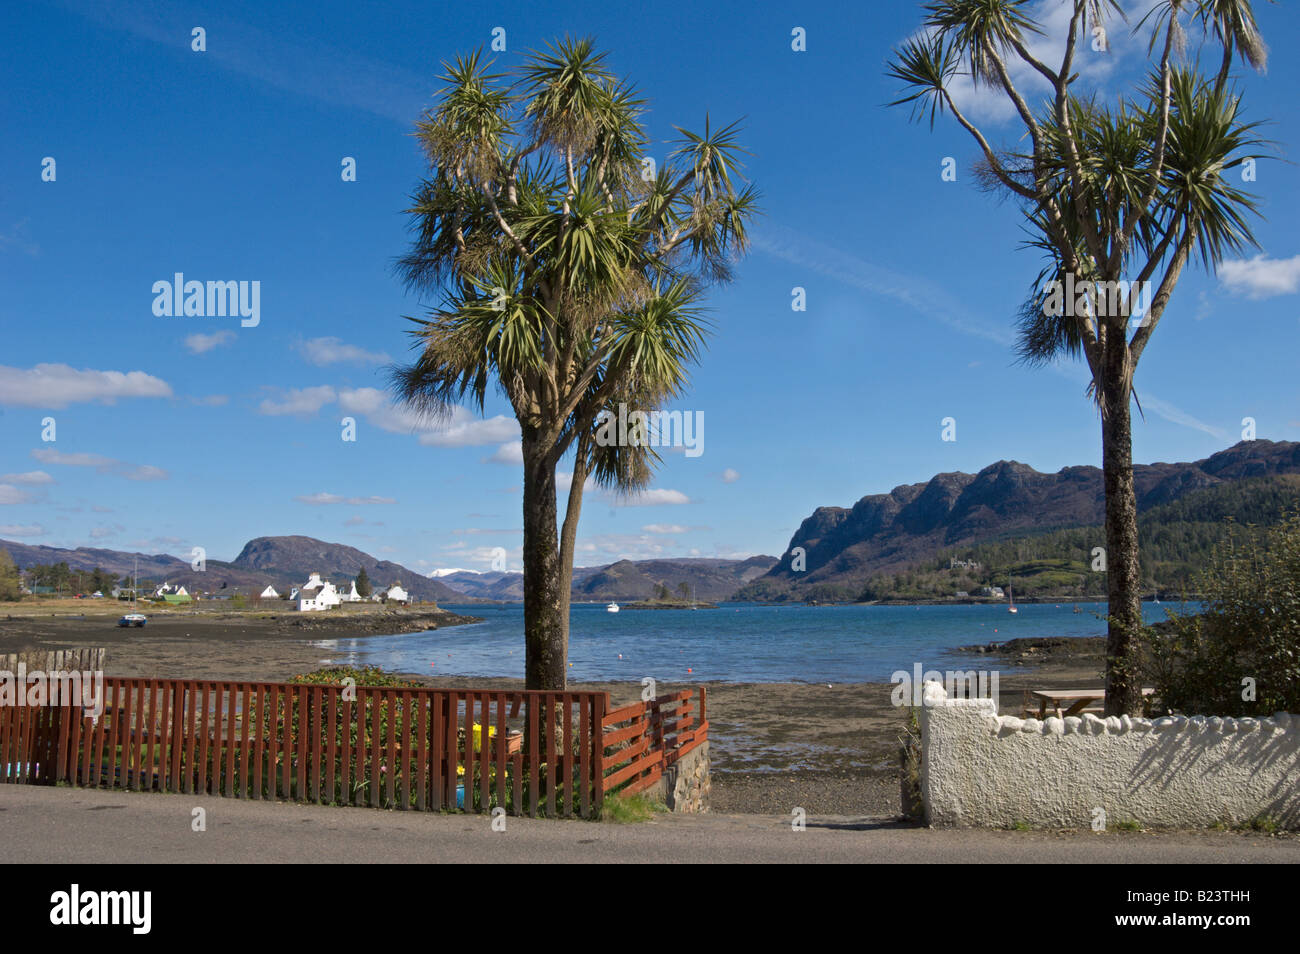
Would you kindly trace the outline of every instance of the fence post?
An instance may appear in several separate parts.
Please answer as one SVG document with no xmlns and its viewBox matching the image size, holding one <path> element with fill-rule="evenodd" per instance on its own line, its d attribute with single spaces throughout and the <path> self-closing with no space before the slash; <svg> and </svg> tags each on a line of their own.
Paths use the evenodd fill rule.
<svg viewBox="0 0 1300 954">
<path fill-rule="evenodd" d="M 594 700 L 593 751 L 595 785 L 593 811 L 594 817 L 599 817 L 603 808 L 605 761 L 603 738 L 604 734 L 603 723 L 608 704 L 609 697 L 607 692 L 596 693 Z"/>
</svg>

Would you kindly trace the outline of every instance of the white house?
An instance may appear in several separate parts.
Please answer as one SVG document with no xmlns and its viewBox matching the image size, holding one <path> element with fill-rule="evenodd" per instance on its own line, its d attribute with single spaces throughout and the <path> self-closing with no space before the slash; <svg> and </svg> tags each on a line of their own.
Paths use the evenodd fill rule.
<svg viewBox="0 0 1300 954">
<path fill-rule="evenodd" d="M 395 584 L 386 592 L 386 597 L 388 601 L 403 603 L 409 603 L 410 599 L 409 594 L 399 584 Z"/>
<path fill-rule="evenodd" d="M 260 599 L 279 599 L 279 595 L 272 585 L 268 585 L 262 592 L 260 595 Z"/>
<path fill-rule="evenodd" d="M 189 595 L 184 586 L 180 585 L 175 586 L 165 583 L 156 588 L 154 595 L 157 597 L 174 596 L 184 597 Z"/>
<path fill-rule="evenodd" d="M 297 608 L 298 612 L 313 611 L 323 611 L 338 605 L 341 601 L 340 596 L 334 584 L 330 582 L 322 580 L 319 573 L 312 573 L 307 583 L 299 589 L 297 597 Z"/>
<path fill-rule="evenodd" d="M 350 585 L 350 590 L 344 593 L 340 594 L 340 601 L 349 603 L 362 601 L 362 598 L 357 591 L 356 583 L 354 579 Z"/>
</svg>

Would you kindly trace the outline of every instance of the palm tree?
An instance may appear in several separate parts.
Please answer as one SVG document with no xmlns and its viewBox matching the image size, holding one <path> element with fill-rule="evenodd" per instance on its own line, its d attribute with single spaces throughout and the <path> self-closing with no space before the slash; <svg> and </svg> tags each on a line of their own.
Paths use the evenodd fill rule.
<svg viewBox="0 0 1300 954">
<path fill-rule="evenodd" d="M 1163 0 L 1134 29 L 1150 28 L 1150 70 L 1143 84 L 1112 106 L 1075 92 L 1077 48 L 1121 10 L 1115 0 L 1065 0 L 1073 6 L 1059 69 L 1050 67 L 1031 52 L 1027 37 L 1044 31 L 1026 12 L 1027 0 L 935 0 L 925 5 L 924 33 L 898 48 L 888 74 L 905 84 L 902 97 L 891 105 L 911 104 L 915 119 L 949 113 L 975 139 L 981 154 L 978 176 L 985 188 L 1015 197 L 1028 224 L 1031 245 L 1046 261 L 1018 316 L 1021 358 L 1032 363 L 1083 357 L 1091 374 L 1089 393 L 1099 408 L 1102 433 L 1109 610 L 1106 691 L 1107 715 L 1140 712 L 1141 690 L 1136 664 L 1142 627 L 1136 503 L 1132 466 L 1133 373 L 1190 260 L 1212 271 L 1226 255 L 1256 244 L 1247 218 L 1256 209 L 1251 197 L 1231 184 L 1228 177 L 1261 143 L 1241 114 L 1241 99 L 1229 85 L 1234 54 L 1261 70 L 1268 59 L 1249 0 Z M 997 149 L 953 100 L 950 80 L 964 70 L 975 83 L 1007 95 L 1024 130 L 1029 150 Z M 1200 47 L 1218 45 L 1222 53 L 1220 72 L 1210 80 L 1183 58 L 1189 28 L 1200 32 Z M 1052 93 L 1039 107 L 1031 105 L 1011 77 L 1013 62 L 1045 78 Z M 1142 289 L 1156 289 L 1143 308 Z"/>
<path fill-rule="evenodd" d="M 714 129 L 706 118 L 703 135 L 684 131 L 662 163 L 645 154 L 649 139 L 641 121 L 643 103 L 632 87 L 609 72 L 591 40 L 563 40 L 530 55 L 512 75 L 493 74 L 479 52 L 443 64 L 445 89 L 416 127 L 430 170 L 411 200 L 413 244 L 398 266 L 408 288 L 442 297 L 413 330 L 419 352 L 411 364 L 392 369 L 392 384 L 399 399 L 430 415 L 445 415 L 458 403 L 482 409 L 490 385 L 506 397 L 519 422 L 523 463 L 523 549 L 527 687 L 560 690 L 566 685 L 570 582 L 583 493 L 587 481 L 626 493 L 645 487 L 659 458 L 646 439 L 611 446 L 597 439 L 597 421 L 620 403 L 650 411 L 683 391 L 708 334 L 700 303 L 707 285 L 729 279 L 732 265 L 747 248 L 747 223 L 756 211 L 757 192 L 740 181 L 736 124 Z M 558 525 L 557 466 L 568 456 L 573 460 L 563 524 Z"/>
</svg>

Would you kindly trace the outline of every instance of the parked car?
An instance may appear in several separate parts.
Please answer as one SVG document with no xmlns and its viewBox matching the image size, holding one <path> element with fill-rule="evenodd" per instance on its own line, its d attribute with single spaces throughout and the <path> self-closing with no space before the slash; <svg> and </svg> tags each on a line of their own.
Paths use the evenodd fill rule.
<svg viewBox="0 0 1300 954">
<path fill-rule="evenodd" d="M 118 627 L 145 627 L 148 618 L 142 614 L 131 613 L 123 616 L 118 623 Z"/>
</svg>

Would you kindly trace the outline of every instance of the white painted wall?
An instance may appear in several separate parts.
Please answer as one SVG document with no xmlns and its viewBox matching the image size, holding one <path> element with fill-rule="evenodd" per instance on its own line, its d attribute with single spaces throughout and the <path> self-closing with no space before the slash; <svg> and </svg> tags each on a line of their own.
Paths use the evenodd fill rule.
<svg viewBox="0 0 1300 954">
<path fill-rule="evenodd" d="M 1235 825 L 1265 814 L 1286 828 L 1300 828 L 1300 717 L 1280 713 L 1268 719 L 1166 717 L 1161 719 L 1076 717 L 1036 720 L 997 715 L 991 699 L 949 702 L 941 684 L 927 682 L 920 716 L 922 739 L 921 789 L 928 824 L 944 827 L 1007 827 L 1019 822 L 1039 827 L 1090 829 L 1100 807 L 1108 828 L 1129 820 L 1147 827 L 1204 828 L 1221 821 Z"/>
</svg>

